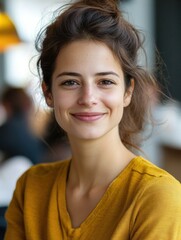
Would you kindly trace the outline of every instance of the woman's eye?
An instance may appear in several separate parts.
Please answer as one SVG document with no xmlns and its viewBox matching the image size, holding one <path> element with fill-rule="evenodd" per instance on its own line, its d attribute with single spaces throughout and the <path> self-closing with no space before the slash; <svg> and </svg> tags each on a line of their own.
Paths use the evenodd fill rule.
<svg viewBox="0 0 181 240">
<path fill-rule="evenodd" d="M 76 81 L 74 80 L 66 80 L 62 82 L 61 85 L 64 86 L 68 86 L 66 87 L 72 86 L 76 86 L 80 84 Z"/>
<path fill-rule="evenodd" d="M 106 85 L 107 86 L 115 84 L 112 80 L 104 79 L 105 80 L 101 80 L 100 85 Z"/>
</svg>

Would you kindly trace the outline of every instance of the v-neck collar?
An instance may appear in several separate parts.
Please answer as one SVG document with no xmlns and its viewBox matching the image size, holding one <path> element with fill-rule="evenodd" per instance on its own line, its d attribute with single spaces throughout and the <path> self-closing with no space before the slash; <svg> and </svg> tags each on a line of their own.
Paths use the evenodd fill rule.
<svg viewBox="0 0 181 240">
<path fill-rule="evenodd" d="M 95 216 L 98 217 L 102 211 L 104 206 L 105 210 L 108 207 L 109 203 L 108 199 L 112 191 L 114 191 L 117 184 L 120 184 L 120 180 L 122 183 L 126 180 L 125 176 L 127 176 L 127 171 L 130 171 L 136 163 L 139 157 L 134 157 L 128 164 L 119 174 L 110 184 L 100 200 L 95 207 L 81 224 L 80 226 L 76 228 L 72 227 L 72 224 L 70 216 L 67 209 L 66 196 L 66 185 L 68 173 L 71 161 L 71 160 L 68 161 L 65 167 L 66 169 L 60 175 L 58 179 L 57 187 L 58 195 L 58 210 L 62 226 L 66 231 L 69 235 L 76 234 L 74 235 L 79 235 L 84 228 L 84 226 L 87 226 L 93 222 L 91 221 L 95 221 Z"/>
</svg>

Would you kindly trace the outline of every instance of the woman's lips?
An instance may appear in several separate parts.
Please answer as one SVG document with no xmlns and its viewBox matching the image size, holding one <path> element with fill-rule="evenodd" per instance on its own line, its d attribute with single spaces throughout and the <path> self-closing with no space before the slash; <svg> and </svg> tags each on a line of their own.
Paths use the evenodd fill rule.
<svg viewBox="0 0 181 240">
<path fill-rule="evenodd" d="M 71 114 L 73 117 L 81 121 L 90 122 L 98 120 L 104 116 L 105 114 L 106 113 L 93 112 L 89 113 L 89 112 L 85 113 L 77 113 Z"/>
</svg>

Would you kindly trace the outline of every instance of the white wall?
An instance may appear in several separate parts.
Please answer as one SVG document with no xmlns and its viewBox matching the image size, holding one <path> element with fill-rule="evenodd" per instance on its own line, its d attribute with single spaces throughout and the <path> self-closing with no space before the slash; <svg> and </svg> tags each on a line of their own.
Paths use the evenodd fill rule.
<svg viewBox="0 0 181 240">
<path fill-rule="evenodd" d="M 53 11 L 60 6 L 70 1 L 66 0 L 33 0 L 29 1 L 21 0 L 6 0 L 6 8 L 9 14 L 13 19 L 16 24 L 19 33 L 22 38 L 26 41 L 34 41 L 34 39 L 39 29 L 43 26 L 49 21 L 52 16 Z"/>
<path fill-rule="evenodd" d="M 155 46 L 154 35 L 154 18 L 155 20 L 154 11 L 154 0 L 129 0 L 120 4 L 120 8 L 124 11 L 124 15 L 126 19 L 132 23 L 135 27 L 141 30 L 144 34 L 146 38 L 145 44 L 145 48 L 147 53 L 148 60 L 147 58 L 148 63 L 148 66 L 151 70 L 154 66 L 154 56 L 155 58 L 154 50 Z"/>
</svg>

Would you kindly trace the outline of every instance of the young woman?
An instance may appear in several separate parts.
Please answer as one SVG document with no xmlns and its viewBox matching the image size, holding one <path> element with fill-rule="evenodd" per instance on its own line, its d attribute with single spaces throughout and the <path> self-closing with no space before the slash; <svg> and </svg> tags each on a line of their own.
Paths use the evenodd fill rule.
<svg viewBox="0 0 181 240">
<path fill-rule="evenodd" d="M 5 239 L 53 240 L 57 239 L 108 240 L 112 239 L 137 240 L 153 240 L 157 239 L 168 240 L 181 240 L 181 187 L 179 182 L 166 172 L 139 156 L 134 155 L 131 149 L 137 146 L 136 136 L 143 127 L 149 103 L 148 89 L 152 86 L 157 87 L 155 80 L 138 64 L 138 53 L 143 44 L 136 29 L 123 18 L 114 0 L 105 1 L 85 0 L 74 3 L 61 13 L 57 17 L 38 38 L 40 55 L 38 65 L 42 80 L 42 87 L 48 106 L 54 109 L 56 119 L 61 128 L 67 133 L 71 146 L 72 158 L 59 163 L 41 164 L 30 169 L 18 181 L 14 195 L 6 215 L 8 225 Z"/>
</svg>

